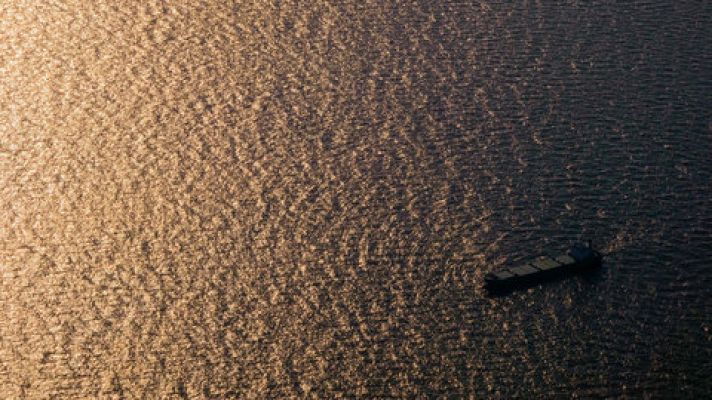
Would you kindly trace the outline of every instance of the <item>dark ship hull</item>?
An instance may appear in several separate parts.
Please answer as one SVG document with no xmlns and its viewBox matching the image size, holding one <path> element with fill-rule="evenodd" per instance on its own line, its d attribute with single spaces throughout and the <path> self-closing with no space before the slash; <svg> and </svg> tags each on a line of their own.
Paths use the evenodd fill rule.
<svg viewBox="0 0 712 400">
<path fill-rule="evenodd" d="M 553 257 L 547 256 L 541 256 L 519 266 L 508 267 L 489 273 L 485 276 L 485 288 L 491 291 L 507 290 L 560 276 L 600 266 L 603 257 L 601 253 L 586 245 L 576 244 L 565 254 Z"/>
</svg>

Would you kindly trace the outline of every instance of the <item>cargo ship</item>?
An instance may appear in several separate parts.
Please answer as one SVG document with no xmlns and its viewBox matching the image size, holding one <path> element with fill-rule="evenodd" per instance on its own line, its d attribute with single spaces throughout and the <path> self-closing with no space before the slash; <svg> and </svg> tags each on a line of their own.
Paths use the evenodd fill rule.
<svg viewBox="0 0 712 400">
<path fill-rule="evenodd" d="M 576 243 L 564 254 L 556 256 L 540 256 L 527 263 L 518 266 L 508 267 L 486 274 L 484 280 L 484 287 L 489 290 L 503 290 L 514 288 L 518 286 L 539 281 L 552 277 L 596 267 L 600 265 L 603 257 L 601 253 L 591 247 L 590 241 L 588 244 Z"/>
</svg>

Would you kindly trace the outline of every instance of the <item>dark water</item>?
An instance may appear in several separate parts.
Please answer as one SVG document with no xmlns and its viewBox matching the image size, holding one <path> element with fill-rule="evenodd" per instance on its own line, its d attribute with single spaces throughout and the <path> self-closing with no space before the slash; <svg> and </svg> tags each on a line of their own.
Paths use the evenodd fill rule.
<svg viewBox="0 0 712 400">
<path fill-rule="evenodd" d="M 712 395 L 712 13 L 709 1 L 650 1 L 488 2 L 292 2 L 151 2 L 137 6 L 101 1 L 47 2 L 0 2 L 0 398 L 116 398 L 449 397 L 512 398 L 601 397 L 702 398 Z M 543 251 L 557 251 L 576 239 L 588 239 L 609 254 L 601 271 L 490 299 L 480 287 L 484 273 Z"/>
</svg>

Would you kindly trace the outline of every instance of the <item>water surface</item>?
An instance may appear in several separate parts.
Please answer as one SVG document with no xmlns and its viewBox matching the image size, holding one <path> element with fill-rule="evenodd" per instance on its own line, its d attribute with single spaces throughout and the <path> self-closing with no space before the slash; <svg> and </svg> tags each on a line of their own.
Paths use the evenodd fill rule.
<svg viewBox="0 0 712 400">
<path fill-rule="evenodd" d="M 712 161 L 712 9 L 707 1 L 651 1 L 621 3 L 610 1 L 531 2 L 381 1 L 301 2 L 152 2 L 135 7 L 108 1 L 39 2 L 5 1 L 0 6 L 0 398 L 84 398 L 481 397 L 703 397 L 712 395 Z M 609 254 L 601 270 L 493 299 L 480 286 L 485 273 L 545 251 L 558 251 L 578 239 L 588 239 Z"/>
</svg>

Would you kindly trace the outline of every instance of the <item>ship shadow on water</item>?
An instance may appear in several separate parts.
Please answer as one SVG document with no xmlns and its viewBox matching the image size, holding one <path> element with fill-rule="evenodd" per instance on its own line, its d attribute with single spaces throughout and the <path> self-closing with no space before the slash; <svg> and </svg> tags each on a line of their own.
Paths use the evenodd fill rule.
<svg viewBox="0 0 712 400">
<path fill-rule="evenodd" d="M 602 262 L 600 266 L 592 268 L 575 271 L 567 271 L 553 275 L 540 277 L 521 282 L 516 283 L 504 288 L 483 288 L 488 298 L 496 298 L 508 296 L 516 292 L 522 292 L 534 288 L 539 287 L 543 290 L 547 290 L 561 284 L 564 281 L 576 279 L 588 286 L 595 286 L 605 281 L 608 269 L 605 262 Z"/>
</svg>

